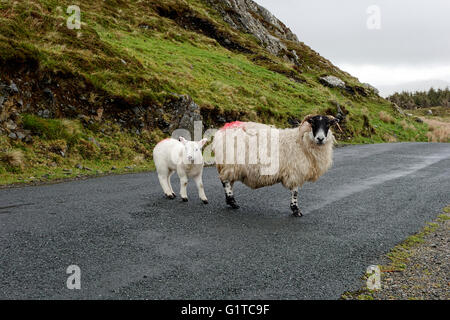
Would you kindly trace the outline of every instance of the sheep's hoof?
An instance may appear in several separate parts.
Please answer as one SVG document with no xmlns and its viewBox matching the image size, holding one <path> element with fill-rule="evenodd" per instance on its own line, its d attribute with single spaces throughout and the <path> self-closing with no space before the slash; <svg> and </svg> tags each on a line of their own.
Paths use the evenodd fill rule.
<svg viewBox="0 0 450 320">
<path fill-rule="evenodd" d="M 175 197 L 175 194 L 170 194 L 172 195 L 166 195 L 166 198 L 171 200 L 175 199 L 176 195 Z"/>
<path fill-rule="evenodd" d="M 236 202 L 234 198 L 230 197 L 229 199 L 227 196 L 226 203 L 233 209 L 239 209 L 240 207 Z"/>
<path fill-rule="evenodd" d="M 183 203 L 184 202 L 188 202 L 188 198 L 182 198 Z"/>
<path fill-rule="evenodd" d="M 176 198 L 176 194 L 174 193 L 172 194 L 173 198 Z"/>
<path fill-rule="evenodd" d="M 202 200 L 203 204 L 208 204 L 209 203 L 208 200 Z"/>
<path fill-rule="evenodd" d="M 303 216 L 301 212 L 297 209 L 298 210 L 294 210 L 292 214 L 294 217 L 301 217 Z"/>
</svg>

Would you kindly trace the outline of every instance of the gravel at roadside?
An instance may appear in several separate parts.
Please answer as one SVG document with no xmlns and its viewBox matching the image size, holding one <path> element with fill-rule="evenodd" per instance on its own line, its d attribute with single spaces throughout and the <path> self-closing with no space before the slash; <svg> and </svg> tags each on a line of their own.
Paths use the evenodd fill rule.
<svg viewBox="0 0 450 320">
<path fill-rule="evenodd" d="M 412 300 L 416 299 L 425 300 L 450 300 L 450 242 L 449 238 L 450 224 L 450 207 L 446 207 L 443 214 L 435 221 L 427 225 L 422 232 L 410 237 L 387 254 L 387 258 L 391 261 L 389 264 L 381 266 L 381 290 L 368 290 L 366 286 L 362 289 L 356 292 L 346 292 L 341 298 L 351 300 L 357 299 L 362 300 Z M 366 280 L 364 276 L 364 285 Z"/>
</svg>

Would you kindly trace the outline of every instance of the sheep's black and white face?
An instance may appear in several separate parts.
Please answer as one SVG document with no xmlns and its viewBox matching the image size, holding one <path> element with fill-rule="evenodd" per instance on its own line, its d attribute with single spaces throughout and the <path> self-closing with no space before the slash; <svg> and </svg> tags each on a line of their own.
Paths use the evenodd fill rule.
<svg viewBox="0 0 450 320">
<path fill-rule="evenodd" d="M 331 135 L 329 130 L 331 126 L 339 121 L 335 118 L 324 116 L 319 115 L 307 119 L 307 122 L 311 124 L 312 129 L 310 133 L 310 138 L 318 145 L 322 145 L 326 143 Z"/>
</svg>

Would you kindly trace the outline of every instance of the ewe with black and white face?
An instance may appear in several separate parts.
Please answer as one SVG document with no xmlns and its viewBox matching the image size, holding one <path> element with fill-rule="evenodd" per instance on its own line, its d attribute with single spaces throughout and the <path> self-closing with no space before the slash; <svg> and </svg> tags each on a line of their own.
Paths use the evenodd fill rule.
<svg viewBox="0 0 450 320">
<path fill-rule="evenodd" d="M 338 122 L 337 118 L 331 117 L 318 115 L 308 118 L 306 121 L 310 124 L 312 129 L 309 134 L 310 139 L 318 145 L 324 145 L 332 136 L 330 129 L 330 127 Z"/>
</svg>

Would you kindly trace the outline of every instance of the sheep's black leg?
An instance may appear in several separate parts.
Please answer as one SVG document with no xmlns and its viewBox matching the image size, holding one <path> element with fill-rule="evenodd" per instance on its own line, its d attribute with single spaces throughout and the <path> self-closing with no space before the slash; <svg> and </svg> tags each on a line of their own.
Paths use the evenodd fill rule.
<svg viewBox="0 0 450 320">
<path fill-rule="evenodd" d="M 231 206 L 234 209 L 239 209 L 239 205 L 237 205 L 237 204 L 234 197 L 231 183 L 228 181 L 222 181 L 222 185 L 223 185 L 225 191 L 226 201 L 227 205 Z"/>
<path fill-rule="evenodd" d="M 295 188 L 291 190 L 291 202 L 290 207 L 293 213 L 293 216 L 297 217 L 301 217 L 302 215 L 301 211 L 299 210 L 298 203 L 298 192 L 297 188 Z"/>
</svg>

